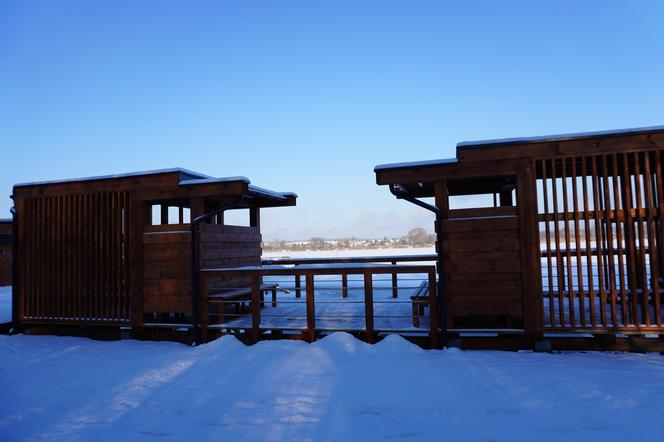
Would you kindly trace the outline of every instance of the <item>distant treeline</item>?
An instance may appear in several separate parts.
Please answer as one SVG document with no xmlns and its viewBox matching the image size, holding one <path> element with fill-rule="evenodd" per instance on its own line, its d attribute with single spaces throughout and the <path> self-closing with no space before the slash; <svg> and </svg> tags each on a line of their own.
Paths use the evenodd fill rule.
<svg viewBox="0 0 664 442">
<path fill-rule="evenodd" d="M 401 248 L 434 246 L 436 235 L 427 233 L 423 228 L 416 228 L 411 230 L 404 236 L 397 238 L 369 239 L 348 238 L 338 239 L 326 239 L 319 237 L 313 237 L 308 240 L 298 241 L 287 241 L 279 240 L 263 242 L 262 247 L 264 251 L 277 251 L 286 250 L 293 251 L 316 250 L 355 249 Z"/>
</svg>

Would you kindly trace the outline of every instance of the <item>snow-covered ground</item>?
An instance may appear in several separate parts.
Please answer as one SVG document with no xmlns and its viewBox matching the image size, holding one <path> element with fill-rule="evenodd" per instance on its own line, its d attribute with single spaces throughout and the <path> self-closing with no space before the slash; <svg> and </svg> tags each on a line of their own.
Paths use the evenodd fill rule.
<svg viewBox="0 0 664 442">
<path fill-rule="evenodd" d="M 269 341 L 248 347 L 229 336 L 193 349 L 180 344 L 131 341 L 102 342 L 81 338 L 45 336 L 0 336 L 0 441 L 150 441 L 154 440 L 303 441 L 443 440 L 460 441 L 591 441 L 662 440 L 664 433 L 664 357 L 654 354 L 589 353 L 544 354 L 527 352 L 470 351 L 457 350 L 425 351 L 394 335 L 371 347 L 346 334 L 336 333 L 313 344 L 291 341 Z"/>
<path fill-rule="evenodd" d="M 44 336 L 0 336 L 0 441 L 149 441 L 153 440 L 306 441 L 440 440 L 463 441 L 584 441 L 664 440 L 664 356 L 656 354 L 499 352 L 495 351 L 423 350 L 394 335 L 371 347 L 345 333 L 336 333 L 312 344 L 293 341 L 264 341 L 248 348 L 231 336 L 194 348 L 175 343 L 125 340 L 110 343 L 83 338 Z M 11 289 L 0 287 L 0 319 L 11 311 Z M 358 251 L 367 256 L 378 256 L 380 250 Z M 407 254 L 406 249 L 395 249 L 384 254 Z M 418 254 L 432 253 L 421 249 L 412 249 Z M 327 250 L 317 256 L 335 256 Z M 348 250 L 336 256 L 350 256 Z M 305 252 L 308 258 L 319 253 Z"/>
</svg>

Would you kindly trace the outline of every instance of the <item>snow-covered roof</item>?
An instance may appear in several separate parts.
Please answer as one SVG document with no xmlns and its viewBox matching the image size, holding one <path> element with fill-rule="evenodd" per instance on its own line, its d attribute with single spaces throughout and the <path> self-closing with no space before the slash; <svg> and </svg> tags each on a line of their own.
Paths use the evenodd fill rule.
<svg viewBox="0 0 664 442">
<path fill-rule="evenodd" d="M 266 189 L 253 185 L 249 185 L 249 190 L 250 194 L 256 194 L 260 195 L 264 197 L 283 198 L 296 198 L 299 196 L 295 193 L 291 192 L 277 192 Z"/>
<path fill-rule="evenodd" d="M 664 125 L 656 126 L 601 131 L 573 133 L 530 137 L 523 137 L 459 142 L 456 149 L 462 149 L 500 145 L 521 144 L 546 142 L 565 141 L 598 137 L 605 137 L 627 135 L 632 135 L 653 133 L 664 132 Z"/>
<path fill-rule="evenodd" d="M 161 169 L 145 171 L 125 173 L 126 174 L 103 175 L 69 179 L 20 183 L 15 185 L 15 187 L 21 187 L 41 185 L 66 183 L 88 181 L 108 180 L 151 175 L 157 175 L 171 173 L 179 173 L 188 180 L 212 179 L 212 177 L 182 168 L 167 168 L 165 169 Z"/>
<path fill-rule="evenodd" d="M 206 184 L 224 183 L 231 182 L 244 182 L 248 184 L 251 182 L 248 178 L 241 176 L 232 176 L 234 177 L 212 178 L 214 177 L 199 179 L 190 179 L 180 180 L 179 183 L 180 186 L 192 186 Z"/>
</svg>

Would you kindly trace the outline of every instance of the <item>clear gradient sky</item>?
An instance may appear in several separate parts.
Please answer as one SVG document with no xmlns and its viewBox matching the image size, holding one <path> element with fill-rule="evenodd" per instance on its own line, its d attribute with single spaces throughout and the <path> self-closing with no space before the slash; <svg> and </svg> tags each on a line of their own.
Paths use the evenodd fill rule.
<svg viewBox="0 0 664 442">
<path fill-rule="evenodd" d="M 14 183 L 136 171 L 180 166 L 214 176 L 245 175 L 256 185 L 299 193 L 298 207 L 264 210 L 263 228 L 266 239 L 400 236 L 417 225 L 432 230 L 430 213 L 393 198 L 386 188 L 376 186 L 373 168 L 376 164 L 453 157 L 457 141 L 623 128 L 664 124 L 664 1 L 431 1 L 330 1 L 236 1 L 52 1 L 0 0 L 0 217 L 9 217 L 11 187 Z"/>
</svg>

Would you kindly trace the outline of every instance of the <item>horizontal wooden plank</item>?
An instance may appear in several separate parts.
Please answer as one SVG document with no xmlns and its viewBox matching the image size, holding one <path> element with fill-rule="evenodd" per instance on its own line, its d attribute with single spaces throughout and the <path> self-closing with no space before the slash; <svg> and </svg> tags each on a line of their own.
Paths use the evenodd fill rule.
<svg viewBox="0 0 664 442">
<path fill-rule="evenodd" d="M 444 233 L 471 232 L 494 232 L 506 230 L 510 230 L 515 231 L 518 227 L 518 217 L 511 217 L 493 218 L 486 218 L 478 219 L 474 218 L 464 219 L 445 220 L 442 222 L 441 231 Z"/>
<path fill-rule="evenodd" d="M 237 248 L 235 249 L 210 249 L 202 250 L 200 255 L 202 259 L 232 258 L 234 257 L 238 258 L 251 257 L 255 257 L 260 259 L 262 253 L 260 248 Z"/>
<path fill-rule="evenodd" d="M 495 272 L 521 272 L 521 265 L 518 260 L 502 261 L 491 261 L 475 259 L 473 260 L 468 259 L 463 261 L 452 261 L 447 264 L 449 271 L 453 272 L 475 274 L 479 274 Z"/>
<path fill-rule="evenodd" d="M 191 234 L 187 232 L 162 232 L 158 233 L 143 233 L 143 244 L 180 244 L 190 246 L 191 242 Z"/>
<path fill-rule="evenodd" d="M 206 268 L 218 268 L 233 267 L 250 266 L 261 265 L 260 257 L 230 257 L 228 258 L 209 258 L 201 260 L 201 267 Z"/>
<path fill-rule="evenodd" d="M 517 240 L 519 238 L 517 228 L 512 230 L 494 231 L 464 232 L 455 232 L 452 234 L 443 232 L 442 237 L 444 243 L 459 241 L 463 241 L 471 239 L 496 239 L 494 238 Z"/>
<path fill-rule="evenodd" d="M 260 242 L 232 242 L 228 243 L 224 242 L 206 242 L 201 244 L 201 250 L 207 251 L 208 250 L 228 250 L 251 249 L 260 249 Z"/>
<path fill-rule="evenodd" d="M 478 261 L 494 263 L 513 262 L 518 263 L 520 259 L 520 254 L 516 251 L 490 251 L 478 253 L 474 251 L 472 252 L 466 252 L 444 253 L 445 258 L 450 265 L 461 263 L 468 261 Z"/>
<path fill-rule="evenodd" d="M 517 237 L 510 238 L 496 237 L 481 239 L 467 239 L 444 241 L 443 244 L 443 253 L 479 252 L 506 251 L 519 252 L 520 244 Z"/>
<path fill-rule="evenodd" d="M 150 279 L 143 279 L 143 289 L 145 297 L 154 296 L 160 296 L 191 297 L 191 282 L 185 279 L 172 278 Z"/>
<path fill-rule="evenodd" d="M 149 279 L 171 278 L 182 279 L 190 279 L 191 273 L 191 264 L 183 260 L 179 261 L 154 261 L 146 262 L 143 267 L 143 272 L 144 278 Z"/>
<path fill-rule="evenodd" d="M 152 300 L 146 300 L 143 304 L 143 309 L 145 313 L 189 313 L 192 309 L 192 305 L 190 300 L 188 301 L 172 299 L 166 299 L 156 300 L 150 299 Z"/>
<path fill-rule="evenodd" d="M 201 233 L 200 237 L 203 242 L 247 242 L 256 242 L 260 243 L 262 239 L 262 235 L 258 233 L 218 233 Z"/>
<path fill-rule="evenodd" d="M 492 299 L 501 299 L 506 296 L 510 298 L 519 299 L 522 291 L 522 285 L 521 281 L 511 281 L 507 280 L 499 281 L 493 281 L 478 280 L 474 281 L 461 281 L 449 282 L 445 284 L 445 288 L 448 293 L 453 296 L 462 294 L 468 295 L 486 296 Z"/>
<path fill-rule="evenodd" d="M 223 225 L 209 224 L 204 223 L 200 225 L 200 230 L 201 234 L 212 233 L 221 233 L 228 234 L 232 233 L 243 234 L 253 234 L 260 233 L 256 227 L 244 226 L 227 225 Z"/>
<path fill-rule="evenodd" d="M 445 270 L 445 280 L 451 282 L 463 282 L 477 280 L 485 281 L 489 282 L 494 281 L 522 281 L 522 276 L 521 272 L 501 272 L 479 273 L 456 273 Z"/>
<path fill-rule="evenodd" d="M 143 252 L 144 262 L 155 261 L 189 261 L 191 258 L 191 252 L 189 248 L 150 248 L 146 247 Z"/>
<path fill-rule="evenodd" d="M 448 314 L 452 316 L 501 316 L 505 315 L 512 316 L 521 316 L 524 311 L 520 302 L 467 302 L 465 299 L 463 303 L 455 303 L 448 306 Z"/>
<path fill-rule="evenodd" d="M 448 219 L 463 218 L 485 217 L 508 216 L 517 216 L 517 206 L 503 206 L 501 207 L 469 208 L 463 209 L 454 209 L 448 211 Z"/>
</svg>

